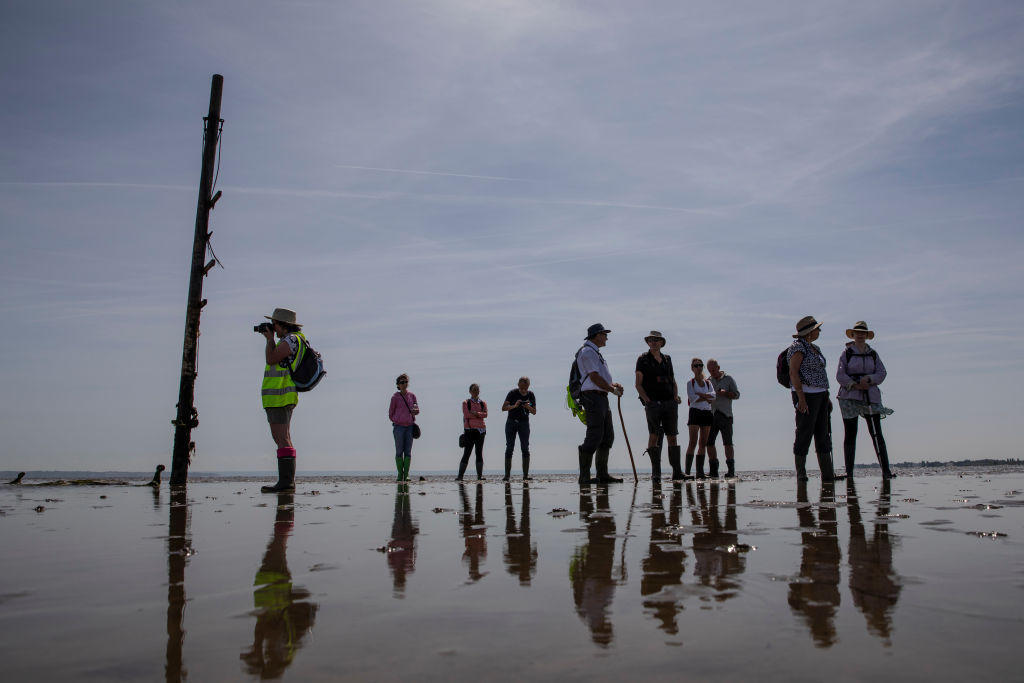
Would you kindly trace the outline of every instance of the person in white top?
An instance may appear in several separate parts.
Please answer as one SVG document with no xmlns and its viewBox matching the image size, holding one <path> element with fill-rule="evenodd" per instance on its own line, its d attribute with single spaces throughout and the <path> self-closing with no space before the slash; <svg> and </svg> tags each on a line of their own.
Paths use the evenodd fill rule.
<svg viewBox="0 0 1024 683">
<path fill-rule="evenodd" d="M 578 353 L 575 361 L 583 379 L 581 384 L 582 402 L 586 417 L 586 433 L 584 441 L 578 448 L 580 472 L 579 484 L 622 482 L 621 478 L 611 477 L 608 471 L 608 458 L 614 438 L 613 422 L 607 394 L 623 395 L 623 386 L 613 381 L 607 365 L 600 353 L 600 348 L 606 346 L 609 331 L 601 323 L 589 326 L 586 341 Z M 591 463 L 596 459 L 597 478 L 591 481 L 590 474 Z"/>
<path fill-rule="evenodd" d="M 685 466 L 684 479 L 693 478 L 690 474 L 694 459 L 695 445 L 697 452 L 696 479 L 705 479 L 704 464 L 708 437 L 712 422 L 712 404 L 716 397 L 714 388 L 711 382 L 704 374 L 704 362 L 699 358 L 693 358 L 691 364 L 694 377 L 686 383 L 689 410 L 688 423 L 689 440 L 685 455 Z"/>
</svg>

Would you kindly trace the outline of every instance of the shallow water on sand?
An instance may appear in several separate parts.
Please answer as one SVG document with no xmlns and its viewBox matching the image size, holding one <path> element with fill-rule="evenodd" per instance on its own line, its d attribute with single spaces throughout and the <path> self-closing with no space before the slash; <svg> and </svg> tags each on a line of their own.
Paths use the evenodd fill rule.
<svg viewBox="0 0 1024 683">
<path fill-rule="evenodd" d="M 258 482 L 205 480 L 191 483 L 185 495 L 127 486 L 0 486 L 0 658 L 4 680 L 239 680 L 280 677 L 297 680 L 485 679 L 862 680 L 871 676 L 917 680 L 1005 680 L 1019 677 L 1024 621 L 1024 473 L 1005 468 L 904 476 L 889 483 L 872 476 L 826 486 L 814 479 L 804 487 L 785 475 L 748 475 L 738 481 L 622 484 L 580 489 L 569 476 L 541 476 L 530 482 L 454 482 L 440 478 L 406 485 L 338 476 L 301 480 L 297 495 L 263 495 Z"/>
</svg>

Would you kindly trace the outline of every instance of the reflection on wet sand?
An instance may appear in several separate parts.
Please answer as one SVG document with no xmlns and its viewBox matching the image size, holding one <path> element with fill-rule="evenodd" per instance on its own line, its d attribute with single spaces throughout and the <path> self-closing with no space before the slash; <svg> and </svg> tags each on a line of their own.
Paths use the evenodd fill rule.
<svg viewBox="0 0 1024 683">
<path fill-rule="evenodd" d="M 681 584 L 686 554 L 682 547 L 678 531 L 682 497 L 680 484 L 672 485 L 668 516 L 664 508 L 664 496 L 660 481 L 655 481 L 652 485 L 650 542 L 647 553 L 642 561 L 641 595 L 647 597 L 642 604 L 646 610 L 652 610 L 655 618 L 661 622 L 659 628 L 670 634 L 678 634 L 677 614 L 683 609 L 683 602 L 665 588 Z"/>
<path fill-rule="evenodd" d="M 602 647 L 607 647 L 613 639 L 612 623 L 609 617 L 609 611 L 615 592 L 615 581 L 612 575 L 614 564 L 615 522 L 609 503 L 607 487 L 597 487 L 596 492 L 596 511 L 592 488 L 581 489 L 579 500 L 579 517 L 588 526 L 588 543 L 576 548 L 570 563 L 570 574 L 577 613 L 590 629 L 593 642 Z"/>
<path fill-rule="evenodd" d="M 890 514 L 890 480 L 883 480 L 878 501 L 877 518 L 873 524 L 873 534 L 871 540 L 867 540 L 861 517 L 860 504 L 853 478 L 847 481 L 848 504 L 850 527 L 849 555 L 850 575 L 849 584 L 853 602 L 866 618 L 868 631 L 884 640 L 886 645 L 891 645 L 892 614 L 900 595 L 901 587 L 893 567 L 893 542 L 885 517 Z"/>
<path fill-rule="evenodd" d="M 186 489 L 171 489 L 167 548 L 168 552 L 168 602 L 166 628 L 168 635 L 165 659 L 165 679 L 168 683 L 186 680 L 187 673 L 183 667 L 183 656 L 184 630 L 183 625 L 185 601 L 185 568 L 191 553 L 190 524 L 190 510 L 188 506 Z M 157 490 L 154 501 L 160 496 Z"/>
<path fill-rule="evenodd" d="M 308 590 L 293 585 L 287 562 L 287 542 L 294 526 L 294 493 L 279 493 L 277 497 L 277 509 L 272 536 L 254 580 L 254 614 L 257 620 L 254 630 L 254 639 L 251 648 L 240 655 L 248 673 L 264 679 L 279 678 L 292 662 L 305 636 L 313 627 L 318 606 L 307 600 L 311 595 Z"/>
<path fill-rule="evenodd" d="M 407 576 L 415 570 L 416 548 L 415 536 L 420 532 L 411 515 L 409 489 L 407 483 L 400 483 L 396 485 L 393 521 L 390 539 L 387 548 L 387 561 L 393 580 L 393 597 L 403 599 Z"/>
<path fill-rule="evenodd" d="M 520 585 L 528 586 L 536 572 L 538 554 L 536 543 L 531 539 L 530 528 L 530 501 L 529 484 L 525 481 L 522 486 L 522 498 L 519 523 L 517 528 L 513 501 L 511 484 L 505 483 L 506 529 L 506 544 L 504 558 L 508 572 L 514 576 L 518 577 Z"/>
<path fill-rule="evenodd" d="M 834 621 L 840 602 L 839 584 L 840 578 L 840 551 L 837 533 L 838 529 L 834 487 L 834 483 L 822 483 L 816 523 L 812 507 L 809 502 L 806 482 L 798 482 L 797 489 L 798 514 L 800 526 L 808 530 L 802 532 L 802 552 L 799 578 L 789 584 L 788 602 L 794 614 L 803 618 L 811 632 L 816 647 L 827 648 L 836 643 L 837 637 Z"/>
<path fill-rule="evenodd" d="M 483 485 L 478 482 L 475 486 L 475 509 L 471 510 L 465 483 L 460 482 L 459 487 L 462 510 L 459 516 L 465 543 L 465 550 L 463 554 L 463 560 L 468 566 L 469 579 L 473 582 L 479 581 L 488 572 L 481 572 L 480 568 L 487 555 L 486 532 L 483 511 Z"/>
<path fill-rule="evenodd" d="M 726 505 L 724 516 L 724 525 L 719 515 L 720 484 L 714 481 L 707 485 L 687 486 L 687 497 L 694 526 L 701 526 L 707 530 L 694 533 L 693 541 L 695 564 L 694 572 L 702 585 L 714 588 L 714 599 L 723 601 L 738 596 L 741 584 L 734 577 L 745 570 L 745 559 L 738 551 L 736 492 L 735 482 L 727 484 Z M 697 497 L 697 505 L 694 501 L 694 490 Z"/>
</svg>

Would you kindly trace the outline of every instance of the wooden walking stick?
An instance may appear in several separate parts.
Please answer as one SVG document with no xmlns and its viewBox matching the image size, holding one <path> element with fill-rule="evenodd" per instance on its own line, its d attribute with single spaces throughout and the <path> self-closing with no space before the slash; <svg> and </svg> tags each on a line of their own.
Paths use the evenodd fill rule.
<svg viewBox="0 0 1024 683">
<path fill-rule="evenodd" d="M 635 483 L 638 483 L 638 477 L 633 456 L 626 431 L 621 405 L 621 396 L 618 396 L 618 411 L 620 418 L 620 422 L 622 427 L 623 435 L 625 439 L 629 455 L 634 476 Z"/>
</svg>

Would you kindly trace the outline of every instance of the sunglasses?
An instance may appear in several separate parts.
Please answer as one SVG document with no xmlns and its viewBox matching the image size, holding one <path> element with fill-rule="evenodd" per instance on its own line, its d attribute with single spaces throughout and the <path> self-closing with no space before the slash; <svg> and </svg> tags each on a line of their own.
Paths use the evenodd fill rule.
<svg viewBox="0 0 1024 683">
<path fill-rule="evenodd" d="M 704 364 L 702 363 L 696 363 L 691 366 L 692 367 L 704 367 Z"/>
<path fill-rule="evenodd" d="M 396 383 L 399 385 L 409 384 L 407 380 L 403 380 Z"/>
</svg>

